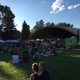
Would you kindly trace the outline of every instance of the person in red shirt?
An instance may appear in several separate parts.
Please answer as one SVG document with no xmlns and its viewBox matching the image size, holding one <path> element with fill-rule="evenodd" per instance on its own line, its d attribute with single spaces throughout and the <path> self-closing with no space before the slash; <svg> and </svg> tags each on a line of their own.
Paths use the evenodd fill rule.
<svg viewBox="0 0 80 80">
<path fill-rule="evenodd" d="M 45 52 L 46 56 L 51 56 L 50 50 L 49 49 Z"/>
</svg>

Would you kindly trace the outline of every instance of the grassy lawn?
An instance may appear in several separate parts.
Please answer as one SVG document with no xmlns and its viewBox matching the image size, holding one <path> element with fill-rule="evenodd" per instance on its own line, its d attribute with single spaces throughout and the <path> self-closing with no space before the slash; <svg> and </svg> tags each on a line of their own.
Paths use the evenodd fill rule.
<svg viewBox="0 0 80 80">
<path fill-rule="evenodd" d="M 80 50 L 75 50 L 72 52 L 67 51 L 69 50 L 58 49 L 57 52 L 58 55 L 57 56 L 49 57 L 44 57 L 42 56 L 40 61 L 35 61 L 36 62 L 44 61 L 51 72 L 52 78 L 52 80 L 80 80 Z M 11 63 L 10 62 L 12 55 L 8 53 L 0 53 L 0 80 L 25 80 L 29 77 L 32 72 L 31 67 L 31 65 L 34 61 L 30 61 L 29 63 L 20 63 L 15 65 Z M 25 49 L 20 49 L 20 56 L 22 52 L 27 49 L 27 48 Z"/>
</svg>

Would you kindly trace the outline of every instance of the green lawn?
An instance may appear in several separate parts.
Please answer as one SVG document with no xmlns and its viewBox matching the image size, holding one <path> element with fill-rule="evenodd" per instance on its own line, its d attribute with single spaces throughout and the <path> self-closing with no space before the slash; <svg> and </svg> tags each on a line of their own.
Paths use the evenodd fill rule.
<svg viewBox="0 0 80 80">
<path fill-rule="evenodd" d="M 37 61 L 39 63 L 41 61 L 44 61 L 51 72 L 52 78 L 52 80 L 80 80 L 80 50 L 75 50 L 72 52 L 67 51 L 69 50 L 58 49 L 57 52 L 58 55 L 57 56 L 49 57 L 44 57 L 42 56 L 40 61 Z M 31 64 L 34 62 L 37 62 L 35 61 L 31 61 L 28 63 L 20 63 L 15 65 L 11 63 L 10 64 L 11 57 L 12 55 L 8 53 L 3 53 L 5 54 L 0 53 L 0 80 L 25 80 L 29 77 L 32 72 L 31 68 Z M 20 49 L 20 56 L 22 52 L 23 51 L 27 49 L 27 48 L 25 49 Z"/>
</svg>

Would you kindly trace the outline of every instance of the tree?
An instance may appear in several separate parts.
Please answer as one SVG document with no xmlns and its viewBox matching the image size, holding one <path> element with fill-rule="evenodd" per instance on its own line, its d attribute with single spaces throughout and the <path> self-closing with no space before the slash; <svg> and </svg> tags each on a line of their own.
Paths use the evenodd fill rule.
<svg viewBox="0 0 80 80">
<path fill-rule="evenodd" d="M 20 39 L 21 32 L 18 30 L 16 32 L 16 39 Z"/>
<path fill-rule="evenodd" d="M 44 21 L 42 20 L 38 21 L 37 20 L 36 25 L 32 28 L 34 29 L 30 29 L 32 30 L 30 31 L 32 35 L 35 31 L 36 31 L 42 28 L 47 27 L 52 27 L 57 26 L 62 27 L 60 26 L 65 27 L 71 27 L 72 29 L 73 25 L 72 24 L 63 22 L 55 24 L 54 22 L 50 23 L 52 22 L 48 22 L 44 24 Z"/>
<path fill-rule="evenodd" d="M 56 25 L 52 22 L 51 25 L 53 27 Z"/>
<path fill-rule="evenodd" d="M 51 24 L 52 23 L 48 22 L 44 25 L 47 27 L 51 26 Z"/>
<path fill-rule="evenodd" d="M 2 28 L 0 24 L 0 39 L 2 34 Z"/>
<path fill-rule="evenodd" d="M 44 22 L 43 20 L 39 20 L 41 21 L 37 21 L 35 27 L 34 25 L 33 30 L 30 30 L 34 32 L 44 27 L 45 27 Z"/>
<path fill-rule="evenodd" d="M 0 23 L 2 35 L 1 34 L 3 40 L 4 38 L 4 40 L 11 39 L 16 39 L 16 28 L 14 22 L 15 15 L 13 14 L 10 8 L 11 7 L 0 5 Z"/>
<path fill-rule="evenodd" d="M 35 32 L 34 29 L 31 29 L 30 31 L 30 35 L 31 35 Z"/>
<path fill-rule="evenodd" d="M 58 26 L 67 27 L 71 27 L 72 29 L 73 25 L 73 24 L 63 22 L 62 24 L 62 22 L 55 25 Z"/>
<path fill-rule="evenodd" d="M 26 22 L 25 20 L 22 25 L 21 38 L 23 40 L 27 40 L 30 35 L 30 28 L 29 30 L 30 27 Z"/>
<path fill-rule="evenodd" d="M 2 31 L 2 24 L 3 12 L 4 6 L 0 4 L 0 37 L 1 39 Z"/>
<path fill-rule="evenodd" d="M 52 22 L 53 23 L 47 22 L 45 26 L 48 27 L 54 27 L 56 25 Z"/>
<path fill-rule="evenodd" d="M 44 27 L 44 22 L 45 21 L 41 20 L 39 22 L 39 27 L 42 28 Z"/>
</svg>

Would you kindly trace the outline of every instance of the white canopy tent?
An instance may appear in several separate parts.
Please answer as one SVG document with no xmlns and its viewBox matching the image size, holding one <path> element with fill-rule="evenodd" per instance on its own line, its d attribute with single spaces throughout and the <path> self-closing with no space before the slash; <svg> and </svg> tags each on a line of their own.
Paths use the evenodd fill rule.
<svg viewBox="0 0 80 80">
<path fill-rule="evenodd" d="M 15 43 L 19 43 L 21 41 L 15 40 L 7 40 L 4 42 Z"/>
<path fill-rule="evenodd" d="M 21 41 L 15 40 L 12 41 L 15 43 L 19 43 Z"/>
<path fill-rule="evenodd" d="M 5 43 L 5 41 L 1 39 L 0 38 L 0 43 Z"/>
<path fill-rule="evenodd" d="M 13 42 L 13 40 L 7 40 L 4 42 Z"/>
</svg>

